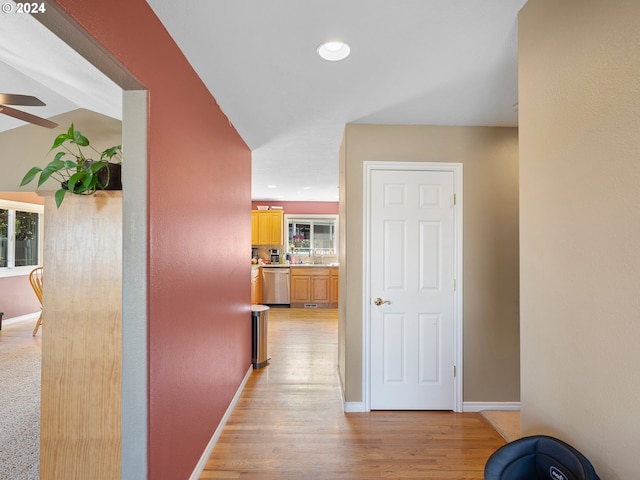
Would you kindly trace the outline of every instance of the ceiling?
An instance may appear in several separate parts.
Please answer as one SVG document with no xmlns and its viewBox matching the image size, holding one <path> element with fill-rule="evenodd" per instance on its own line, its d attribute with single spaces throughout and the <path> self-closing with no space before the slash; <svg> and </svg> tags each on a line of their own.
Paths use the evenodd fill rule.
<svg viewBox="0 0 640 480">
<path fill-rule="evenodd" d="M 527 0 L 229 0 L 201 1 L 147 0 L 253 153 L 252 199 L 291 201 L 338 201 L 338 153 L 346 123 L 495 126 L 517 126 L 517 14 Z M 1 15 L 0 36 L 17 40 L 0 46 L 0 92 L 36 94 L 49 106 L 30 108 L 29 113 L 47 117 L 82 107 L 116 118 L 121 116 L 121 90 L 91 68 L 69 78 L 67 62 L 85 62 L 37 22 L 27 15 Z M 351 46 L 351 56 L 339 62 L 325 62 L 316 53 L 316 46 L 328 39 L 342 39 Z M 6 118 L 0 118 L 0 131 L 6 129 Z M 51 55 L 52 46 L 65 54 Z"/>
</svg>

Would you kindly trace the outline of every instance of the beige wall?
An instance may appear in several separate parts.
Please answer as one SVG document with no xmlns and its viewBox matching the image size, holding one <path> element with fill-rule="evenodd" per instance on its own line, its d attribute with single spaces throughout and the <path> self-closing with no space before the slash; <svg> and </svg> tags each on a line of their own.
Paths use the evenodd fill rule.
<svg viewBox="0 0 640 480">
<path fill-rule="evenodd" d="M 343 381 L 346 386 L 346 402 L 359 402 L 363 400 L 362 384 L 363 260 L 363 161 L 411 161 L 454 162 L 463 164 L 464 241 L 464 382 L 463 401 L 468 402 L 519 402 L 518 206 L 518 132 L 516 128 L 354 125 L 346 126 L 341 159 L 340 187 L 341 201 L 341 241 L 345 242 L 341 262 L 342 308 L 340 312 L 346 355 L 340 367 Z"/>
<path fill-rule="evenodd" d="M 48 153 L 56 136 L 67 131 L 69 125 L 73 122 L 76 129 L 82 132 L 99 151 L 122 142 L 121 121 L 83 109 L 79 109 L 63 114 L 49 118 L 60 125 L 54 129 L 48 129 L 30 124 L 0 133 L 0 191 L 9 192 L 20 192 L 35 191 L 37 186 L 37 180 L 24 187 L 19 187 L 22 178 L 32 166 L 43 166 L 53 159 L 54 153 Z M 59 188 L 58 184 L 50 180 L 41 188 L 52 190 Z"/>
<path fill-rule="evenodd" d="M 338 371 L 342 389 L 344 395 L 346 386 L 346 311 L 347 301 L 346 290 L 343 286 L 348 285 L 346 273 L 348 269 L 344 268 L 346 264 L 346 240 L 347 236 L 346 225 L 345 185 L 346 181 L 345 173 L 346 157 L 346 147 L 343 135 L 343 140 L 340 147 L 339 156 L 339 231 L 339 263 L 343 266 L 339 271 L 339 287 L 338 338 Z M 355 348 L 360 348 L 357 343 Z"/>
<path fill-rule="evenodd" d="M 524 434 L 547 433 L 569 441 L 591 459 L 602 479 L 638 479 L 640 464 L 636 448 L 640 445 L 640 368 L 640 297 L 638 290 L 640 275 L 640 28 L 640 2 L 634 0 L 605 2 L 598 0 L 529 0 L 519 16 L 521 259 L 522 429 Z"/>
</svg>

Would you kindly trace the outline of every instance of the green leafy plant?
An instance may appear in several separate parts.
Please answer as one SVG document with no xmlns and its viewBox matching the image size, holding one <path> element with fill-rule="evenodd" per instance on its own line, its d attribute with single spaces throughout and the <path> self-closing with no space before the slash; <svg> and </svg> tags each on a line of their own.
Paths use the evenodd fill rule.
<svg viewBox="0 0 640 480">
<path fill-rule="evenodd" d="M 30 169 L 23 178 L 20 186 L 26 185 L 35 179 L 38 174 L 38 188 L 51 177 L 61 183 L 61 188 L 55 192 L 55 199 L 57 207 L 61 205 L 67 191 L 76 194 L 89 195 L 100 189 L 105 189 L 109 182 L 110 176 L 109 164 L 120 164 L 122 160 L 122 145 L 117 145 L 100 152 L 93 147 L 88 139 L 79 131 L 74 129 L 73 122 L 67 132 L 59 135 L 55 139 L 49 153 L 56 149 L 60 148 L 52 161 L 43 168 L 37 166 Z M 91 159 L 95 154 L 99 155 L 98 160 Z"/>
</svg>

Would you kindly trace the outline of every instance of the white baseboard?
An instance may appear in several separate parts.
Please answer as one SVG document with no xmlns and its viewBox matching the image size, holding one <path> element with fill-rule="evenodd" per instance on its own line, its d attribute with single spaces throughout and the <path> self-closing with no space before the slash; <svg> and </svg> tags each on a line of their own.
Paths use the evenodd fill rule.
<svg viewBox="0 0 640 480">
<path fill-rule="evenodd" d="M 37 321 L 37 320 L 41 312 L 33 312 L 35 313 L 27 314 L 10 318 L 6 318 L 2 320 L 2 325 L 5 326 L 25 321 Z"/>
<path fill-rule="evenodd" d="M 251 365 L 221 420 L 199 461 L 189 480 L 198 480 L 204 469 L 209 458 L 227 423 L 230 416 L 238 402 L 246 384 L 253 371 L 253 366 Z"/>
<path fill-rule="evenodd" d="M 336 373 L 337 377 L 340 388 L 341 399 L 343 402 L 343 413 L 358 413 L 367 412 L 364 402 L 350 402 L 344 401 L 345 395 L 344 389 L 338 369 L 337 368 Z"/>
<path fill-rule="evenodd" d="M 354 413 L 358 412 L 359 413 L 366 412 L 365 406 L 364 402 L 343 402 L 343 411 L 346 413 Z"/>
<path fill-rule="evenodd" d="M 515 411 L 520 411 L 520 402 L 463 402 L 463 412 L 480 412 L 484 410 L 492 410 Z"/>
<path fill-rule="evenodd" d="M 520 402 L 463 402 L 463 412 L 480 412 L 484 410 L 520 411 Z M 365 406 L 363 402 L 343 402 L 343 410 L 345 413 L 354 412 L 366 412 Z"/>
</svg>

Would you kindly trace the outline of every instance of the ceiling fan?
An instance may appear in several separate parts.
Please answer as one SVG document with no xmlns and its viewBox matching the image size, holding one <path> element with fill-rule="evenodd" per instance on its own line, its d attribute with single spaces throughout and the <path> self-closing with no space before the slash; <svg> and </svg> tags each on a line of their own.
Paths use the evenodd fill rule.
<svg viewBox="0 0 640 480">
<path fill-rule="evenodd" d="M 37 125 L 48 128 L 54 128 L 58 126 L 58 124 L 43 118 L 6 106 L 6 105 L 23 106 L 45 106 L 46 104 L 34 96 L 15 94 L 0 94 L 0 113 Z"/>
</svg>

